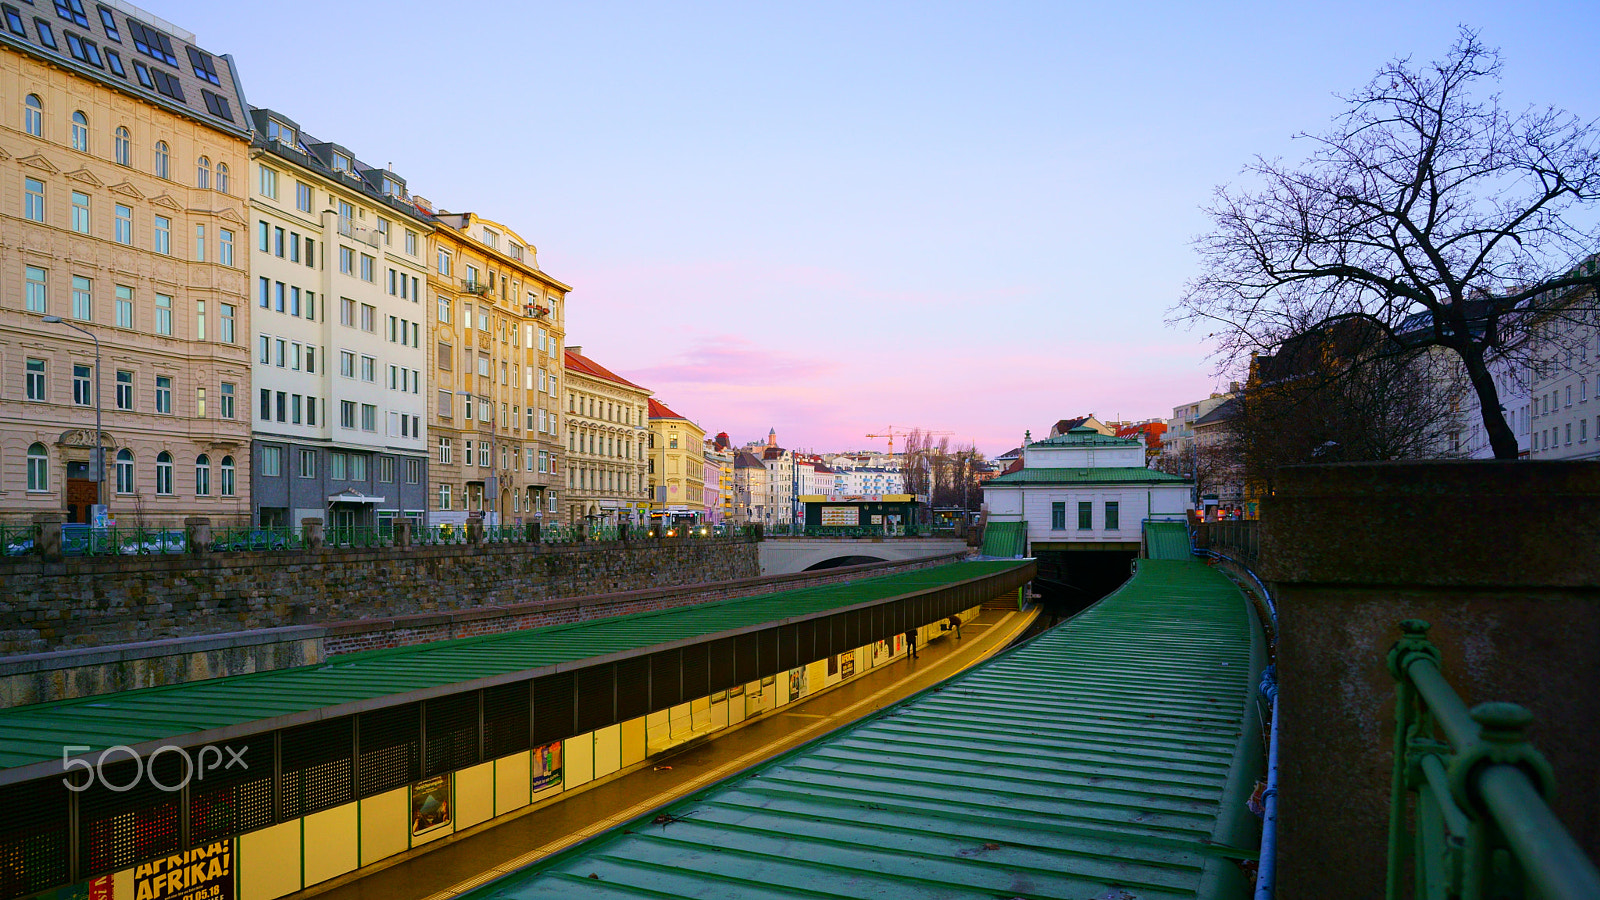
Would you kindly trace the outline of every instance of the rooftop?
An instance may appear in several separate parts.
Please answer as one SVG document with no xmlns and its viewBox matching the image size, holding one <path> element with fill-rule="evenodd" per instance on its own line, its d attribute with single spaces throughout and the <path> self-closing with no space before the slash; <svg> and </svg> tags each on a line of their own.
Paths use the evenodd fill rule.
<svg viewBox="0 0 1600 900">
<path fill-rule="evenodd" d="M 1188 483 L 1181 476 L 1173 475 L 1142 467 L 1039 468 L 1029 467 L 1006 473 L 990 479 L 984 483 L 985 488 L 1025 484 L 1179 484 Z"/>
<path fill-rule="evenodd" d="M 573 348 L 568 347 L 564 359 L 565 368 L 594 378 L 611 381 L 624 386 L 648 392 L 649 390 L 618 375 L 583 355 Z M 655 404 L 652 400 L 651 417 L 655 416 Z"/>
</svg>

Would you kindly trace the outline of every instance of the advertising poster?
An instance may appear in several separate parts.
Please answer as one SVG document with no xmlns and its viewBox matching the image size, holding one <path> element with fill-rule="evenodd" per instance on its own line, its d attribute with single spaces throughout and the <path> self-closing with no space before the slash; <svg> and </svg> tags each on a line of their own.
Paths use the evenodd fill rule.
<svg viewBox="0 0 1600 900">
<path fill-rule="evenodd" d="M 840 674 L 842 679 L 852 678 L 855 673 L 855 651 L 849 651 L 839 655 Z"/>
<path fill-rule="evenodd" d="M 853 527 L 859 525 L 859 508 L 854 506 L 842 507 L 834 507 L 824 506 L 821 510 L 821 525 L 825 527 L 833 526 L 842 527 Z"/>
<path fill-rule="evenodd" d="M 451 821 L 451 774 L 445 774 L 414 783 L 412 787 L 411 810 L 413 821 L 412 836 L 418 836 L 448 826 Z"/>
<path fill-rule="evenodd" d="M 808 687 L 808 671 L 805 666 L 789 670 L 789 695 L 792 700 L 804 696 Z"/>
<path fill-rule="evenodd" d="M 559 784 L 562 776 L 562 742 L 556 742 L 532 749 L 532 790 L 536 792 Z"/>
<path fill-rule="evenodd" d="M 136 900 L 233 900 L 234 879 L 232 869 L 232 841 L 219 841 L 206 846 L 139 865 L 133 871 L 133 895 Z M 113 896 L 112 878 L 106 877 L 90 883 L 90 898 Z"/>
</svg>

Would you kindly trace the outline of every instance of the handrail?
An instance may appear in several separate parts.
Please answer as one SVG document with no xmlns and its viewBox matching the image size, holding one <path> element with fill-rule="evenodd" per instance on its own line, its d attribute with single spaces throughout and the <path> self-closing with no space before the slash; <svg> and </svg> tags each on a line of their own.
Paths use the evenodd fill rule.
<svg viewBox="0 0 1600 900">
<path fill-rule="evenodd" d="M 1427 638 L 1429 624 L 1418 619 L 1401 622 L 1402 636 L 1388 652 L 1388 667 L 1397 684 L 1395 752 L 1392 784 L 1386 896 L 1391 900 L 1406 897 L 1536 897 L 1566 900 L 1600 897 L 1600 874 L 1552 811 L 1547 800 L 1554 792 L 1554 778 L 1548 763 L 1524 738 L 1533 715 L 1512 703 L 1482 703 L 1468 710 L 1440 672 L 1440 650 Z M 1407 869 L 1414 884 L 1407 886 Z"/>
</svg>

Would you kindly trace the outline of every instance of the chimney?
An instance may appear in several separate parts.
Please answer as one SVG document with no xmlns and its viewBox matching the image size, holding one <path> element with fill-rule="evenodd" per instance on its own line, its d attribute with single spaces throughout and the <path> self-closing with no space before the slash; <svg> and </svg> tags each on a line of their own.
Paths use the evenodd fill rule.
<svg viewBox="0 0 1600 900">
<path fill-rule="evenodd" d="M 573 345 L 569 344 L 566 349 L 568 353 L 582 355 L 582 345 Z"/>
</svg>

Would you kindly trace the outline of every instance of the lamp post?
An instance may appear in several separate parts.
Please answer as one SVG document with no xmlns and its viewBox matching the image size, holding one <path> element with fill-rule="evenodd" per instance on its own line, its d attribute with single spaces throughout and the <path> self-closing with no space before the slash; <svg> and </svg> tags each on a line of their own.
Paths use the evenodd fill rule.
<svg viewBox="0 0 1600 900">
<path fill-rule="evenodd" d="M 42 321 L 49 324 L 62 324 L 91 338 L 95 347 L 95 382 L 94 391 L 96 422 L 96 444 L 91 460 L 95 468 L 97 491 L 97 506 L 105 507 L 104 477 L 105 473 L 102 420 L 101 381 L 101 359 L 100 342 L 95 334 L 77 325 L 58 316 L 44 316 Z"/>
</svg>

